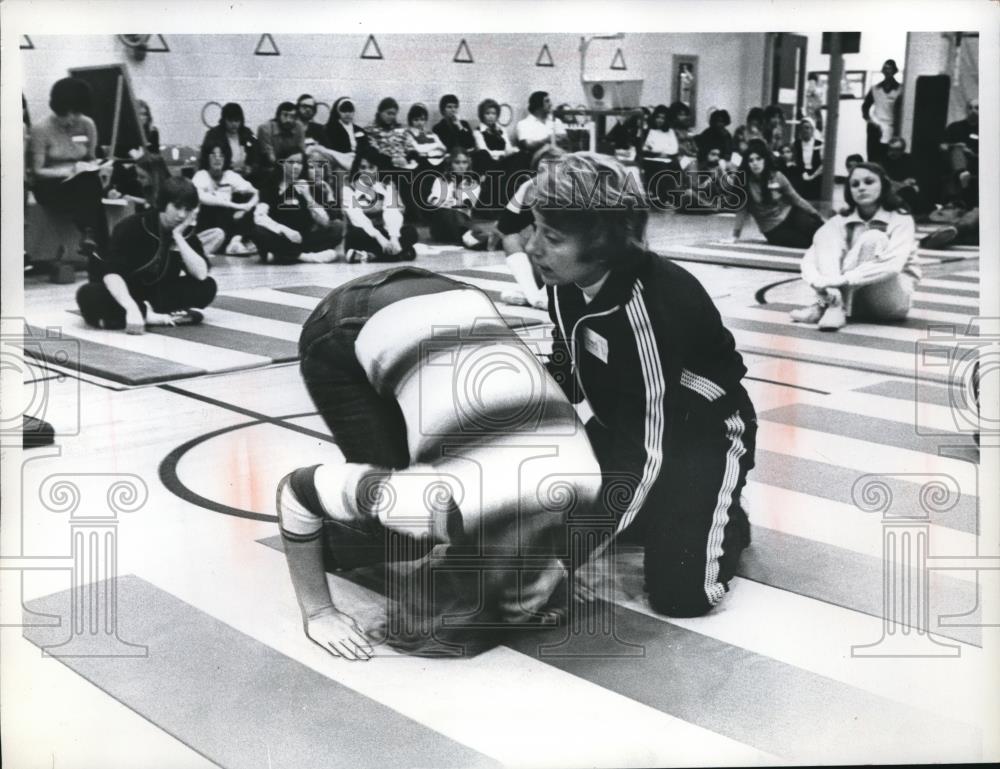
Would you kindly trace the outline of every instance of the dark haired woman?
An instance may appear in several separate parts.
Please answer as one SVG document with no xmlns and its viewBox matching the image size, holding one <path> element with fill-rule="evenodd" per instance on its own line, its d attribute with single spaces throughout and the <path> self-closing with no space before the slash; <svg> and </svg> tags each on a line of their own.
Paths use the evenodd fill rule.
<svg viewBox="0 0 1000 769">
<path fill-rule="evenodd" d="M 443 118 L 433 126 L 433 131 L 441 140 L 448 151 L 458 147 L 470 152 L 475 149 L 476 143 L 471 126 L 467 121 L 460 119 L 458 112 L 460 104 L 456 95 L 446 94 L 439 100 L 439 110 Z"/>
<path fill-rule="evenodd" d="M 340 97 L 334 103 L 326 127 L 326 139 L 324 143 L 326 147 L 339 153 L 352 155 L 351 162 L 347 164 L 348 170 L 353 163 L 353 155 L 357 152 L 359 145 L 367 143 L 367 136 L 364 129 L 354 123 L 356 110 L 353 100 L 348 97 Z"/>
<path fill-rule="evenodd" d="M 140 99 L 136 101 L 136 105 L 139 118 L 142 125 L 146 141 L 146 150 L 150 153 L 159 154 L 160 150 L 160 137 L 158 129 L 154 124 L 150 108 L 146 101 Z"/>
<path fill-rule="evenodd" d="M 214 146 L 221 146 L 229 169 L 239 174 L 249 181 L 254 181 L 260 162 L 258 141 L 252 130 L 246 127 L 244 114 L 241 106 L 237 103 L 229 102 L 222 107 L 219 123 L 207 131 L 202 142 L 199 164 L 199 168 L 207 168 L 209 153 Z"/>
<path fill-rule="evenodd" d="M 88 83 L 76 78 L 62 78 L 51 87 L 49 106 L 53 113 L 31 127 L 30 136 L 32 191 L 37 202 L 44 207 L 69 216 L 82 234 L 81 252 L 89 254 L 95 247 L 99 255 L 104 255 L 108 246 L 108 227 L 102 202 L 103 188 L 100 172 L 111 167 L 97 162 L 97 127 L 87 113 L 91 110 L 92 94 Z"/>
<path fill-rule="evenodd" d="M 746 117 L 745 124 L 737 128 L 734 135 L 734 149 L 741 157 L 746 155 L 750 141 L 757 139 L 764 140 L 764 136 L 763 127 L 765 122 L 763 109 L 759 107 L 753 107 L 748 112 Z"/>
<path fill-rule="evenodd" d="M 642 167 L 647 191 L 652 199 L 661 204 L 666 204 L 670 193 L 681 186 L 680 146 L 677 135 L 671 124 L 671 111 L 667 106 L 662 104 L 655 107 L 649 121 L 649 125 L 641 144 Z"/>
<path fill-rule="evenodd" d="M 733 150 L 733 138 L 727 127 L 731 122 L 731 118 L 727 110 L 715 110 L 710 114 L 708 127 L 698 135 L 696 139 L 700 156 L 704 156 L 712 148 L 718 149 L 721 158 L 724 162 L 729 163 Z"/>
<path fill-rule="evenodd" d="M 358 152 L 354 164 L 342 190 L 341 203 L 347 219 L 347 231 L 345 241 L 347 262 L 385 262 L 413 260 L 416 256 L 414 245 L 418 239 L 417 230 L 412 224 L 404 224 L 403 214 L 404 210 L 391 177 L 387 179 L 380 164 L 385 158 L 370 148 L 365 148 Z"/>
<path fill-rule="evenodd" d="M 484 209 L 496 210 L 506 204 L 508 197 L 507 185 L 509 177 L 517 171 L 519 164 L 517 147 L 499 123 L 500 106 L 497 101 L 487 98 L 478 105 L 479 126 L 474 130 L 475 150 L 471 155 L 473 168 L 484 179 L 482 203 Z"/>
<path fill-rule="evenodd" d="M 313 263 L 328 263 L 339 260 L 336 248 L 344 237 L 344 226 L 336 209 L 331 210 L 332 201 L 327 198 L 327 191 L 310 176 L 303 152 L 295 150 L 286 156 L 277 155 L 278 165 L 260 191 L 261 202 L 254 210 L 254 223 L 253 236 L 262 264 L 272 256 L 276 264 Z"/>
<path fill-rule="evenodd" d="M 253 211 L 259 201 L 258 192 L 251 183 L 228 167 L 223 145 L 208 146 L 207 165 L 195 173 L 192 180 L 198 190 L 200 204 L 197 219 L 197 229 L 206 247 L 207 253 L 214 253 L 225 244 L 226 255 L 247 255 L 251 250 L 249 242 L 253 233 Z M 209 233 L 214 236 L 209 241 L 204 233 Z"/>
<path fill-rule="evenodd" d="M 449 172 L 445 177 L 434 179 L 428 198 L 431 237 L 442 243 L 461 245 L 473 250 L 485 248 L 488 238 L 487 233 L 474 225 L 472 213 L 479 203 L 480 186 L 474 174 L 469 175 L 471 162 L 468 151 L 456 146 L 449 154 Z"/>
<path fill-rule="evenodd" d="M 76 302 L 87 325 L 105 329 L 123 329 L 130 334 L 142 334 L 147 326 L 193 325 L 201 322 L 204 316 L 199 310 L 209 305 L 216 295 L 217 285 L 209 275 L 209 264 L 199 239 L 194 232 L 195 212 L 198 206 L 198 193 L 191 181 L 181 177 L 171 177 L 164 182 L 155 208 L 128 216 L 115 227 L 107 252 L 94 257 L 89 264 L 89 281 L 78 289 Z"/>
<path fill-rule="evenodd" d="M 823 164 L 823 143 L 816 135 L 815 126 L 810 118 L 803 118 L 798 127 L 798 135 L 792 147 L 796 162 L 802 172 L 801 187 L 796 187 L 807 200 L 819 200 L 821 192 Z"/>
<path fill-rule="evenodd" d="M 643 244 L 647 207 L 622 164 L 604 155 L 577 153 L 539 168 L 534 198 L 535 233 L 526 250 L 548 288 L 550 314 L 555 326 L 550 368 L 572 402 L 580 401 L 585 393 L 595 416 L 585 425 L 605 480 L 605 498 L 618 531 L 643 544 L 646 584 L 652 609 L 672 617 L 705 615 L 723 599 L 743 549 L 749 544 L 750 526 L 739 495 L 754 461 L 755 410 L 741 382 L 747 368 L 708 293 L 691 274 L 666 258 L 646 250 Z M 578 189 L 598 190 L 581 211 Z"/>
<path fill-rule="evenodd" d="M 797 193 L 787 178 L 777 169 L 775 159 L 766 143 L 761 140 L 751 140 L 740 167 L 740 174 L 746 201 L 744 208 L 738 212 L 733 231 L 733 241 L 739 240 L 748 217 L 752 217 L 767 241 L 773 245 L 800 248 L 807 248 L 812 242 L 813 235 L 824 222 L 817 210 Z"/>
<path fill-rule="evenodd" d="M 816 232 L 811 248 L 804 255 L 801 268 L 803 278 L 817 294 L 813 305 L 792 311 L 791 316 L 795 322 L 817 323 L 821 330 L 834 331 L 844 326 L 848 317 L 860 320 L 893 321 L 905 319 L 910 308 L 913 293 L 921 275 L 918 263 L 914 220 L 892 189 L 891 183 L 880 166 L 872 163 L 861 163 L 852 170 L 845 186 L 845 207 Z"/>
</svg>

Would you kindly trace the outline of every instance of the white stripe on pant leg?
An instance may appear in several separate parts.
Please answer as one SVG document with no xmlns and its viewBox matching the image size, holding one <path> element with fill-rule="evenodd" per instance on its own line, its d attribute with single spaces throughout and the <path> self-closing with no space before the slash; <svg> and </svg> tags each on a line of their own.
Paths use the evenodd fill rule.
<svg viewBox="0 0 1000 769">
<path fill-rule="evenodd" d="M 738 482 L 740 471 L 740 458 L 747 452 L 742 440 L 745 426 L 737 411 L 725 421 L 730 444 L 727 453 L 722 485 L 719 491 L 708 538 L 704 590 L 710 605 L 714 606 L 720 602 L 726 592 L 724 586 L 718 582 L 719 568 L 719 560 L 723 554 L 723 543 L 725 527 L 728 522 L 728 511 L 732 501 L 732 495 Z"/>
</svg>

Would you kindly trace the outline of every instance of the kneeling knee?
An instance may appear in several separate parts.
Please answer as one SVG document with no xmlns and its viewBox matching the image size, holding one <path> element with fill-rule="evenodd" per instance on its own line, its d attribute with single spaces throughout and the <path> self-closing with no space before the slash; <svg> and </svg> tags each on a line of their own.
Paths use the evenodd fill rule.
<svg viewBox="0 0 1000 769">
<path fill-rule="evenodd" d="M 691 618 L 705 615 L 716 605 L 709 601 L 702 589 L 688 589 L 676 587 L 662 587 L 649 590 L 649 602 L 652 609 L 658 613 L 671 617 L 682 618 Z"/>
</svg>

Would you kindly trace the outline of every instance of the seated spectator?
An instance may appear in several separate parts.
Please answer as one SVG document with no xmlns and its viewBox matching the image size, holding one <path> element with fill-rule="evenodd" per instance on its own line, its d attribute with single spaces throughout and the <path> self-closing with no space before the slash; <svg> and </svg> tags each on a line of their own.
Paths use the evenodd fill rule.
<svg viewBox="0 0 1000 769">
<path fill-rule="evenodd" d="M 448 151 L 459 146 L 469 152 L 476 148 L 475 139 L 470 125 L 467 121 L 460 119 L 458 112 L 460 104 L 458 98 L 452 94 L 446 94 L 439 100 L 439 109 L 443 119 L 434 125 L 433 131 L 439 138 Z"/>
<path fill-rule="evenodd" d="M 671 112 L 667 106 L 661 104 L 654 108 L 650 119 L 649 128 L 643 140 L 641 150 L 643 174 L 648 192 L 652 201 L 665 206 L 672 191 L 682 187 L 680 156 L 680 146 L 676 132 L 670 124 Z"/>
<path fill-rule="evenodd" d="M 317 199 L 317 194 L 325 198 L 326 192 L 310 175 L 309 166 L 322 167 L 320 163 L 305 164 L 303 151 L 293 150 L 286 156 L 278 156 L 279 163 L 260 189 L 261 202 L 255 207 L 253 217 L 253 237 L 262 263 L 267 263 L 272 257 L 276 264 L 313 263 L 329 263 L 338 260 L 337 247 L 344 235 L 344 225 L 336 211 L 331 217 L 330 200 Z"/>
<path fill-rule="evenodd" d="M 802 262 L 802 277 L 816 292 L 815 304 L 791 311 L 792 321 L 818 324 L 820 330 L 834 331 L 843 327 L 849 318 L 853 320 L 895 321 L 905 319 L 911 306 L 912 296 L 921 274 L 918 262 L 914 220 L 895 194 L 881 166 L 871 163 L 862 163 L 851 172 L 845 190 L 845 208 L 820 228 Z"/>
<path fill-rule="evenodd" d="M 222 107 L 220 119 L 218 125 L 209 129 L 206 133 L 202 143 L 198 168 L 207 168 L 207 155 L 214 146 L 222 146 L 225 154 L 228 168 L 252 182 L 260 169 L 260 149 L 258 141 L 251 130 L 246 127 L 244 114 L 241 106 L 237 103 L 229 102 Z"/>
<path fill-rule="evenodd" d="M 419 170 L 431 167 L 436 167 L 443 163 L 448 153 L 448 148 L 442 141 L 438 133 L 426 130 L 429 114 L 427 108 L 422 104 L 417 103 L 411 106 L 407 114 L 408 130 L 413 140 L 412 148 L 409 153 L 410 159 L 416 161 Z"/>
<path fill-rule="evenodd" d="M 417 229 L 412 224 L 404 224 L 402 203 L 391 178 L 385 178 L 379 163 L 385 161 L 385 156 L 368 147 L 358 151 L 355 163 L 342 191 L 341 198 L 343 209 L 347 219 L 347 232 L 345 240 L 347 262 L 385 262 L 413 260 L 416 256 L 414 245 L 418 241 Z"/>
<path fill-rule="evenodd" d="M 696 166 L 698 152 L 697 139 L 690 129 L 693 117 L 690 107 L 682 102 L 676 101 L 669 106 L 668 123 L 676 136 L 678 144 L 678 160 L 682 169 L 693 171 Z"/>
<path fill-rule="evenodd" d="M 893 191 L 905 204 L 915 219 L 925 218 L 933 208 L 931 204 L 921 192 L 917 179 L 917 171 L 911 155 L 906 152 L 906 141 L 901 137 L 893 137 L 888 143 L 885 157 L 882 164 Z"/>
<path fill-rule="evenodd" d="M 258 192 L 251 183 L 227 167 L 223 145 L 208 148 L 207 165 L 195 173 L 192 180 L 198 192 L 200 204 L 196 229 L 201 236 L 208 254 L 216 253 L 225 243 L 225 253 L 229 255 L 245 255 L 253 251 L 249 242 L 253 234 L 253 212 L 259 201 Z"/>
<path fill-rule="evenodd" d="M 264 176 L 269 176 L 276 167 L 280 158 L 286 158 L 296 153 L 304 155 L 305 129 L 297 119 L 297 110 L 295 105 L 288 101 L 280 103 L 275 112 L 275 117 L 258 127 L 257 137 L 259 141 L 262 170 L 262 184 Z"/>
<path fill-rule="evenodd" d="M 373 123 L 364 129 L 369 145 L 379 156 L 379 167 L 384 173 L 396 169 L 413 169 L 417 164 L 407 158 L 413 149 L 412 135 L 398 122 L 399 105 L 395 99 L 388 97 L 380 100 Z"/>
<path fill-rule="evenodd" d="M 798 162 L 792 145 L 786 143 L 781 146 L 779 150 L 779 154 L 776 160 L 776 168 L 788 179 L 792 186 L 799 194 L 804 196 L 803 189 L 803 170 L 801 166 Z"/>
<path fill-rule="evenodd" d="M 805 95 L 805 116 L 812 120 L 817 133 L 823 131 L 823 115 L 822 110 L 825 106 L 825 97 L 822 89 L 820 88 L 817 73 L 811 72 L 807 77 Z"/>
<path fill-rule="evenodd" d="M 536 151 L 546 144 L 565 144 L 567 133 L 566 125 L 552 116 L 552 102 L 547 92 L 537 91 L 530 94 L 528 106 L 528 115 L 516 124 L 516 139 L 523 156 L 522 166 L 526 168 L 530 165 L 530 160 Z"/>
<path fill-rule="evenodd" d="M 813 241 L 813 236 L 823 223 L 823 219 L 817 210 L 796 192 L 789 181 L 777 167 L 775 159 L 766 143 L 762 140 L 757 139 L 750 142 L 740 168 L 742 182 L 744 186 L 746 205 L 737 215 L 733 231 L 733 242 L 738 241 L 748 218 L 752 217 L 767 241 L 773 245 L 806 249 Z"/>
<path fill-rule="evenodd" d="M 966 118 L 947 125 L 944 140 L 941 146 L 946 158 L 946 174 L 944 182 L 945 203 L 962 208 L 978 207 L 979 112 L 979 99 L 973 99 L 968 103 Z"/>
<path fill-rule="evenodd" d="M 727 110 L 713 110 L 709 117 L 709 126 L 696 137 L 696 141 L 699 151 L 699 155 L 705 156 L 711 148 L 718 149 L 722 160 L 728 162 L 733 152 L 733 138 L 728 129 L 731 122 L 731 118 Z"/>
<path fill-rule="evenodd" d="M 810 118 L 803 118 L 798 127 L 798 136 L 792 146 L 795 161 L 801 171 L 801 177 L 800 186 L 795 187 L 805 199 L 814 201 L 819 200 L 821 193 L 823 166 L 823 142 L 815 136 L 815 127 Z"/>
<path fill-rule="evenodd" d="M 209 263 L 194 229 L 199 195 L 192 182 L 182 177 L 173 177 L 164 181 L 156 207 L 124 218 L 114 229 L 107 252 L 94 256 L 89 266 L 89 282 L 80 287 L 75 298 L 81 314 L 88 325 L 105 329 L 125 329 L 128 334 L 142 334 L 147 326 L 193 325 L 202 322 L 203 315 L 199 310 L 209 305 L 216 295 L 217 285 L 209 275 Z"/>
<path fill-rule="evenodd" d="M 484 178 L 481 202 L 482 208 L 490 210 L 504 206 L 512 191 L 507 191 L 507 181 L 518 167 L 517 156 L 518 150 L 498 121 L 500 110 L 499 104 L 494 99 L 486 99 L 478 105 L 479 126 L 474 131 L 476 149 L 472 154 L 473 169 Z"/>
<path fill-rule="evenodd" d="M 145 153 L 133 161 L 129 162 L 116 163 L 110 182 L 104 193 L 105 197 L 111 199 L 124 199 L 135 206 L 137 211 L 156 207 L 159 191 L 164 181 L 171 176 L 163 156 L 158 154 Z"/>
<path fill-rule="evenodd" d="M 745 156 L 749 146 L 749 142 L 755 139 L 764 140 L 765 138 L 763 128 L 765 122 L 763 109 L 759 107 L 754 107 L 748 111 L 744 125 L 737 128 L 734 137 L 734 148 L 741 158 Z"/>
<path fill-rule="evenodd" d="M 449 173 L 444 177 L 434 179 L 427 201 L 430 209 L 430 232 L 433 239 L 441 243 L 460 245 L 476 250 L 485 248 L 489 235 L 483 230 L 476 230 L 471 213 L 479 202 L 480 185 L 474 175 L 469 174 L 471 163 L 469 153 L 461 147 L 454 147 L 449 154 Z"/>
<path fill-rule="evenodd" d="M 574 108 L 569 103 L 564 103 L 557 106 L 553 111 L 554 119 L 563 123 L 566 127 L 567 133 L 565 147 L 569 152 L 586 151 L 591 151 L 590 142 L 590 129 L 591 123 L 587 114 L 576 114 Z"/>
<path fill-rule="evenodd" d="M 650 125 L 645 110 L 639 109 L 632 113 L 622 121 L 617 123 L 608 131 L 606 138 L 613 148 L 616 157 L 620 160 L 628 162 L 636 160 L 640 153 L 645 137 Z"/>
<path fill-rule="evenodd" d="M 786 143 L 785 132 L 785 116 L 781 107 L 777 105 L 773 104 L 765 108 L 763 114 L 763 123 L 762 130 L 764 138 L 776 158 L 779 155 L 781 146 Z"/>
<path fill-rule="evenodd" d="M 735 183 L 725 178 L 730 172 L 729 165 L 723 157 L 722 152 L 718 146 L 708 146 L 699 156 L 698 169 L 692 176 L 692 186 L 680 199 L 678 212 L 690 214 L 699 213 L 712 213 L 722 210 L 724 194 L 732 189 Z"/>
<path fill-rule="evenodd" d="M 364 130 L 354 123 L 355 113 L 355 107 L 352 100 L 348 97 L 340 97 L 335 102 L 331 110 L 329 119 L 326 126 L 326 138 L 319 143 L 329 149 L 348 157 L 342 159 L 348 161 L 346 166 L 341 165 L 341 160 L 335 160 L 342 167 L 349 169 L 353 165 L 354 157 L 359 145 L 367 142 L 367 136 Z"/>
<path fill-rule="evenodd" d="M 146 141 L 145 151 L 155 154 L 159 154 L 160 150 L 160 137 L 159 132 L 154 124 L 149 106 L 147 102 L 141 99 L 136 101 L 136 105 L 140 122 L 142 126 Z"/>
<path fill-rule="evenodd" d="M 865 161 L 863 156 L 859 154 L 849 154 L 845 160 L 845 167 L 846 167 L 848 176 L 856 167 Z"/>
<path fill-rule="evenodd" d="M 53 211 L 68 215 L 81 233 L 81 253 L 89 254 L 95 249 L 102 255 L 108 245 L 108 227 L 102 202 L 104 183 L 100 174 L 112 171 L 111 164 L 97 162 L 97 127 L 87 114 L 91 109 L 92 90 L 85 81 L 75 78 L 62 78 L 51 87 L 49 104 L 52 114 L 32 126 L 30 133 L 32 191 L 38 204 Z"/>
<path fill-rule="evenodd" d="M 326 129 L 324 125 L 314 120 L 317 109 L 317 104 L 315 98 L 309 94 L 303 94 L 298 97 L 296 104 L 296 116 L 304 131 L 305 137 L 322 144 L 326 141 Z"/>
</svg>

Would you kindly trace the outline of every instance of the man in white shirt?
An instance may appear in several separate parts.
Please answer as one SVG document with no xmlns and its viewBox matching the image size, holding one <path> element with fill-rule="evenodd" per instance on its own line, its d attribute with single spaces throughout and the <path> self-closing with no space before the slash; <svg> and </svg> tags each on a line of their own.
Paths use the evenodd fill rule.
<svg viewBox="0 0 1000 769">
<path fill-rule="evenodd" d="M 516 137 L 519 148 L 530 157 L 536 151 L 547 143 L 556 144 L 561 146 L 565 144 L 567 135 L 567 128 L 563 122 L 552 116 L 552 102 L 547 92 L 537 91 L 530 94 L 528 106 L 529 115 L 517 123 L 516 130 Z"/>
</svg>

